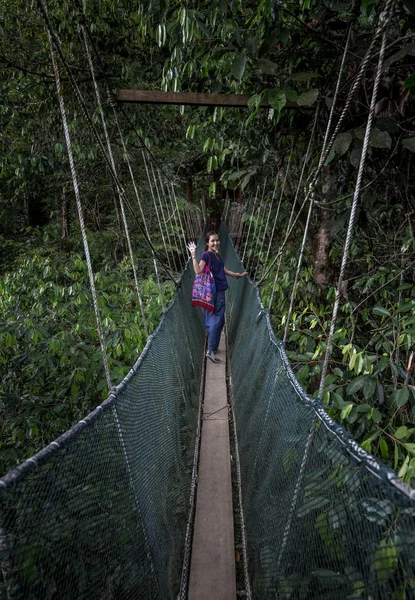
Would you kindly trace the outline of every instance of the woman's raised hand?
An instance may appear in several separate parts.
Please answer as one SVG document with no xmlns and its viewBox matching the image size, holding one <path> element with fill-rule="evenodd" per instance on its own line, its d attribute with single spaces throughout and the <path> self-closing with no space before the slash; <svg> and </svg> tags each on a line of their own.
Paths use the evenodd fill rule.
<svg viewBox="0 0 415 600">
<path fill-rule="evenodd" d="M 190 242 L 187 246 L 188 249 L 190 253 L 192 258 L 195 258 L 196 254 L 196 245 L 194 242 Z"/>
</svg>

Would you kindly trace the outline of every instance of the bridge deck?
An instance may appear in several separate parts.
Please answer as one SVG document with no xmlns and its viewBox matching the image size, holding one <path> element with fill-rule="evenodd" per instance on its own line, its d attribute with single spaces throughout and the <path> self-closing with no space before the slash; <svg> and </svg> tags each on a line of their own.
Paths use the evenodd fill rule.
<svg viewBox="0 0 415 600">
<path fill-rule="evenodd" d="M 189 587 L 189 600 L 231 600 L 236 598 L 235 559 L 231 475 L 227 392 L 226 387 L 226 352 L 223 334 L 217 357 L 222 360 L 222 364 L 214 364 L 207 359 L 201 444 L 195 521 Z"/>
</svg>

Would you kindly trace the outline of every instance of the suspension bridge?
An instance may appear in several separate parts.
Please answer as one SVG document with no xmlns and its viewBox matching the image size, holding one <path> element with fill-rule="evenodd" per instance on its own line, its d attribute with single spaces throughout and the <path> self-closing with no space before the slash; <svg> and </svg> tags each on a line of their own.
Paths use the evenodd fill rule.
<svg viewBox="0 0 415 600">
<path fill-rule="evenodd" d="M 329 417 L 319 399 L 309 397 L 300 386 L 287 358 L 284 341 L 274 338 L 268 309 L 261 302 L 258 286 L 253 280 L 229 281 L 226 321 L 226 342 L 220 347 L 228 370 L 212 365 L 206 376 L 202 311 L 191 309 L 192 264 L 169 253 L 168 216 L 176 220 L 184 253 L 188 236 L 200 235 L 198 222 L 190 212 L 184 212 L 183 224 L 173 185 L 169 186 L 143 149 L 143 159 L 165 248 L 163 256 L 156 250 L 147 227 L 131 165 L 127 163 L 141 216 L 139 226 L 151 252 L 157 280 L 161 268 L 167 273 L 183 268 L 173 300 L 131 371 L 116 388 L 111 384 L 78 183 L 57 60 L 66 69 L 80 103 L 88 114 L 82 94 L 67 63 L 43 1 L 38 0 L 50 37 L 53 67 L 90 280 L 109 393 L 105 401 L 69 431 L 0 479 L 0 594 L 4 599 L 96 599 L 245 598 L 309 600 L 415 598 L 415 491 L 401 481 L 394 472 L 364 450 Z M 309 204 L 308 225 L 320 172 L 369 61 L 380 43 L 379 63 L 336 296 L 319 397 L 323 390 L 357 204 L 382 65 L 385 34 L 394 6 L 389 0 L 338 121 L 331 132 L 340 76 L 318 166 L 295 213 L 293 209 L 286 235 L 269 268 L 277 268 L 285 244 L 302 209 Z M 132 206 L 120 180 L 113 156 L 87 33 L 81 28 L 102 123 L 101 133 L 91 119 L 91 127 L 116 185 L 143 322 L 146 326 L 125 209 Z M 220 231 L 222 255 L 228 268 L 240 273 L 252 259 L 246 256 L 245 238 L 259 245 L 264 233 L 246 221 L 232 242 L 226 230 L 230 212 L 226 203 Z M 306 227 L 292 292 L 291 313 L 307 232 Z M 262 215 L 265 231 L 279 211 Z M 251 210 L 261 211 L 260 189 Z M 301 191 L 303 172 L 297 188 L 296 204 Z"/>
</svg>

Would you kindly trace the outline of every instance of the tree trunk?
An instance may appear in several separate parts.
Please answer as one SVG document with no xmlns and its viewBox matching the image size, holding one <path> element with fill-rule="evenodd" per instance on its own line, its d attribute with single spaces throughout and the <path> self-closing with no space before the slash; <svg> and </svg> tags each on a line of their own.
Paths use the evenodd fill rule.
<svg viewBox="0 0 415 600">
<path fill-rule="evenodd" d="M 331 164 L 324 167 L 322 173 L 322 194 L 319 202 L 320 206 L 317 211 L 318 219 L 318 223 L 313 233 L 312 243 L 313 257 L 313 276 L 315 283 L 321 287 L 325 287 L 333 282 L 333 266 L 330 254 L 332 243 L 330 219 L 330 213 L 324 206 L 336 197 L 337 187 L 337 182 L 335 168 Z"/>
</svg>

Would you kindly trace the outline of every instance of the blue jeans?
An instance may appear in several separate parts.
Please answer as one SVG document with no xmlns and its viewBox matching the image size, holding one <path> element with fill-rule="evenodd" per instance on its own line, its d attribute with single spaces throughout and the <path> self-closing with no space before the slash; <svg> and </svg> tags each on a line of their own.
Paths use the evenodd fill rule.
<svg viewBox="0 0 415 600">
<path fill-rule="evenodd" d="M 216 352 L 219 345 L 221 333 L 224 325 L 225 311 L 225 291 L 218 291 L 215 302 L 215 311 L 213 314 L 205 309 L 204 314 L 204 322 L 206 331 L 208 335 L 208 350 L 211 351 Z"/>
</svg>

